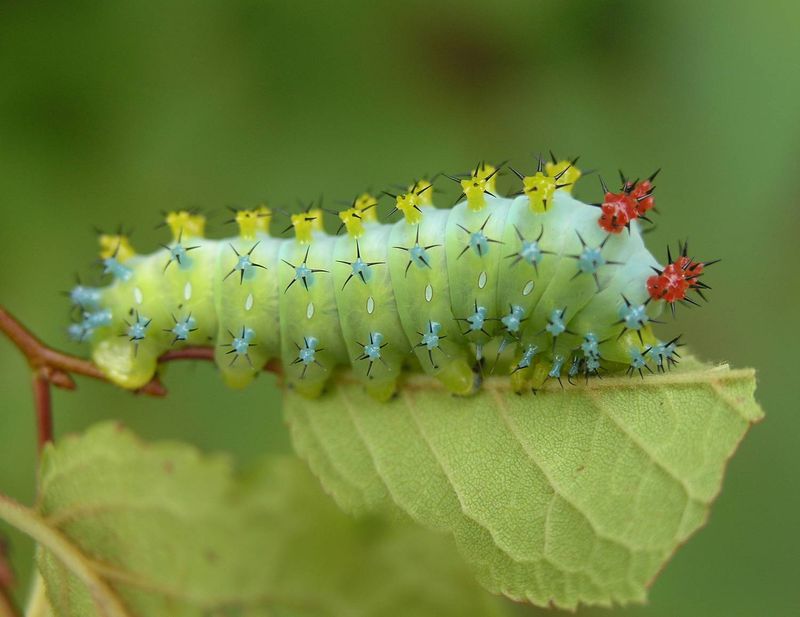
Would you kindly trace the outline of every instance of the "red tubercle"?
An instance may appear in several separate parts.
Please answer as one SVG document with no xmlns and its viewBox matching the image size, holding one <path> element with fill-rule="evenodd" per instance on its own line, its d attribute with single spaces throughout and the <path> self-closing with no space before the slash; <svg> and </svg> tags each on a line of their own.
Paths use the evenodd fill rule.
<svg viewBox="0 0 800 617">
<path fill-rule="evenodd" d="M 704 262 L 696 262 L 682 254 L 674 261 L 668 264 L 660 273 L 649 277 L 646 284 L 648 293 L 653 300 L 663 300 L 669 303 L 685 300 L 687 292 L 691 289 L 699 290 L 706 287 L 698 279 L 703 274 L 705 267 Z"/>
<path fill-rule="evenodd" d="M 672 271 L 668 274 L 666 269 L 659 275 L 654 275 L 648 278 L 647 283 L 647 290 L 651 298 L 655 300 L 662 300 L 671 303 L 685 299 L 689 284 L 685 278 L 679 273 Z"/>
<path fill-rule="evenodd" d="M 683 277 L 691 287 L 700 287 L 698 279 L 704 272 L 704 263 L 700 262 L 695 262 L 687 256 L 681 255 L 674 263 L 669 265 L 667 269 L 671 268 L 677 272 L 681 273 Z"/>
<path fill-rule="evenodd" d="M 644 179 L 632 186 L 630 190 L 625 189 L 635 201 L 637 214 L 641 216 L 653 208 L 655 204 L 654 197 L 652 193 L 654 188 L 652 182 L 648 179 Z M 625 184 L 631 185 L 630 182 Z"/>
<path fill-rule="evenodd" d="M 620 233 L 628 224 L 632 220 L 638 217 L 637 204 L 635 198 L 625 192 L 619 193 L 606 192 L 601 206 L 601 215 L 598 221 L 599 226 L 606 231 L 610 233 Z"/>
</svg>

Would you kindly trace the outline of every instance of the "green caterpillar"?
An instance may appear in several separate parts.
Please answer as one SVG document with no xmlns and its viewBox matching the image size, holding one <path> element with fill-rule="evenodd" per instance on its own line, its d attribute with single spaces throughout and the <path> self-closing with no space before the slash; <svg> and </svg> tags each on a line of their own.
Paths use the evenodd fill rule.
<svg viewBox="0 0 800 617">
<path fill-rule="evenodd" d="M 653 207 L 652 180 L 623 181 L 619 193 L 606 192 L 602 204 L 585 204 L 573 198 L 570 190 L 581 175 L 574 162 L 553 160 L 527 176 L 511 169 L 523 182 L 518 195 L 500 198 L 495 185 L 498 169 L 485 163 L 463 177 L 452 177 L 462 188 L 463 201 L 448 210 L 432 207 L 432 182 L 419 181 L 401 195 L 391 195 L 404 218 L 390 225 L 377 222 L 375 198 L 364 194 L 338 215 L 347 234 L 329 235 L 322 230 L 322 210 L 312 209 L 290 216 L 295 238 L 275 238 L 268 233 L 272 212 L 266 207 L 236 212 L 240 235 L 223 241 L 204 238 L 204 217 L 188 211 L 170 212 L 166 221 L 172 232 L 172 242 L 150 255 L 136 255 L 124 235 L 101 235 L 101 260 L 111 283 L 103 289 L 78 285 L 69 293 L 80 314 L 69 330 L 73 338 L 91 343 L 93 359 L 111 380 L 127 388 L 141 387 L 155 375 L 159 356 L 171 348 L 213 344 L 217 363 L 226 382 L 235 387 L 246 386 L 271 359 L 281 359 L 286 385 L 310 397 L 318 396 L 337 367 L 349 365 L 371 394 L 384 401 L 394 394 L 405 370 L 435 375 L 453 394 L 467 395 L 478 389 L 483 373 L 508 374 L 516 391 L 536 390 L 548 379 L 587 377 L 609 371 L 665 370 L 677 360 L 677 339 L 659 341 L 650 329 L 665 303 L 692 302 L 685 293 L 707 287 L 698 280 L 707 263 L 694 262 L 682 247 L 680 260 L 661 266 L 645 247 L 638 222 Z"/>
</svg>

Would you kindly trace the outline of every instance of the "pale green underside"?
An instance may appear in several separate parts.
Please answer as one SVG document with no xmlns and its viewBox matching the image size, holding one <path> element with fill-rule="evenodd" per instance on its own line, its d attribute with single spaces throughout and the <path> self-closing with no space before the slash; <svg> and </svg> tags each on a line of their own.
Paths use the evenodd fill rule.
<svg viewBox="0 0 800 617">
<path fill-rule="evenodd" d="M 144 444 L 119 426 L 104 423 L 78 438 L 68 437 L 46 451 L 40 476 L 40 496 L 36 511 L 21 515 L 40 541 L 38 562 L 55 617 L 195 617 L 337 616 L 382 617 L 386 615 L 496 617 L 503 614 L 501 603 L 476 585 L 448 540 L 412 524 L 376 516 L 355 520 L 340 511 L 321 491 L 302 464 L 288 459 L 272 459 L 246 478 L 233 478 L 228 458 L 202 456 L 193 448 L 176 443 Z M 73 560 L 65 565 L 64 555 Z"/>
<path fill-rule="evenodd" d="M 535 396 L 517 396 L 509 390 L 507 379 L 490 379 L 479 394 L 470 398 L 449 397 L 435 381 L 422 376 L 411 378 L 394 401 L 377 405 L 352 381 L 344 376 L 329 394 L 313 402 L 288 392 L 285 408 L 295 447 L 339 504 L 347 511 L 362 513 L 386 508 L 403 511 L 425 526 L 451 534 L 482 583 L 492 591 L 536 604 L 573 608 L 582 603 L 603 605 L 645 601 L 647 587 L 676 548 L 706 521 L 710 503 L 719 492 L 725 465 L 750 425 L 763 416 L 754 399 L 754 371 L 704 366 L 691 359 L 669 374 L 645 378 L 609 378 L 561 391 L 556 384 Z"/>
</svg>

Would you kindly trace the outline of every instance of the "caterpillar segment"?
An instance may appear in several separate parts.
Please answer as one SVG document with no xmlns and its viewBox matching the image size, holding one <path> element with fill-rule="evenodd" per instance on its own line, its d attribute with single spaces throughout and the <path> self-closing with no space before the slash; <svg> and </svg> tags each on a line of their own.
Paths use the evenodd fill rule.
<svg viewBox="0 0 800 617">
<path fill-rule="evenodd" d="M 463 189 L 458 203 L 449 209 L 435 208 L 432 180 L 417 180 L 402 194 L 392 195 L 400 220 L 386 225 L 377 220 L 377 198 L 364 192 L 338 214 L 339 231 L 333 236 L 324 232 L 321 207 L 311 207 L 290 216 L 292 238 L 270 236 L 271 211 L 266 205 L 234 212 L 239 235 L 222 241 L 205 238 L 205 218 L 197 212 L 176 211 L 164 217 L 173 239 L 151 255 L 138 255 L 123 232 L 99 236 L 101 265 L 111 283 L 99 289 L 78 284 L 69 294 L 78 316 L 68 331 L 74 340 L 90 342 L 93 359 L 111 380 L 127 388 L 141 387 L 155 375 L 159 357 L 167 350 L 190 346 L 214 346 L 214 358 L 227 385 L 245 387 L 271 359 L 281 359 L 286 385 L 309 397 L 319 396 L 337 368 L 347 365 L 375 399 L 389 400 L 406 372 L 422 372 L 438 379 L 450 391 L 461 396 L 474 393 L 486 375 L 507 375 L 516 392 L 537 391 L 548 380 L 571 383 L 612 372 L 639 374 L 669 370 L 679 359 L 679 337 L 660 341 L 652 330 L 665 306 L 695 303 L 686 294 L 710 289 L 699 279 L 713 262 L 696 261 L 683 243 L 662 267 L 645 247 L 638 218 L 654 208 L 652 180 L 622 180 L 620 193 L 612 193 L 603 185 L 604 203 L 587 205 L 572 197 L 572 188 L 581 175 L 575 161 L 551 159 L 529 176 L 514 170 L 523 188 L 513 197 L 500 197 L 495 183 L 501 167 L 482 162 L 466 175 L 449 177 Z M 624 200 L 625 225 L 609 224 L 609 200 Z"/>
</svg>

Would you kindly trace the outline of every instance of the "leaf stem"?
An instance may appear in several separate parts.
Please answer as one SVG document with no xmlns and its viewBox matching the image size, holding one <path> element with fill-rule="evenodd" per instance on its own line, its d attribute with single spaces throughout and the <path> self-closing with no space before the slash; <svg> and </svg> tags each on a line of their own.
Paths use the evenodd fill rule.
<svg viewBox="0 0 800 617">
<path fill-rule="evenodd" d="M 34 582 L 32 586 L 25 613 L 25 617 L 52 617 L 52 613 L 47 596 L 45 584 L 43 578 L 37 569 L 36 569 Z"/>
<path fill-rule="evenodd" d="M 86 586 L 101 614 L 107 617 L 130 617 L 114 590 L 91 568 L 80 551 L 34 511 L 1 494 L 0 495 L 0 518 L 9 524 L 32 538 L 42 547 L 49 551 Z"/>
</svg>

